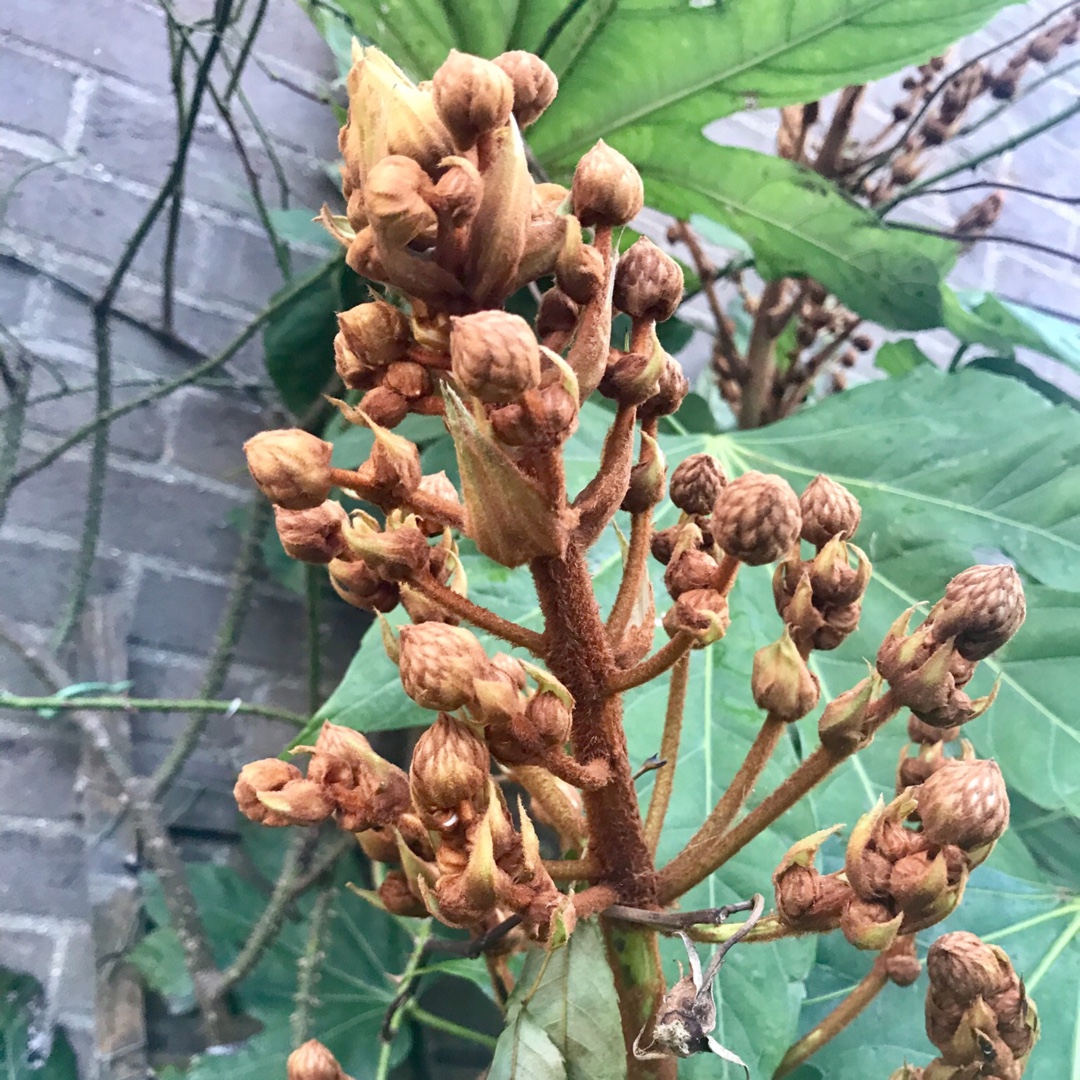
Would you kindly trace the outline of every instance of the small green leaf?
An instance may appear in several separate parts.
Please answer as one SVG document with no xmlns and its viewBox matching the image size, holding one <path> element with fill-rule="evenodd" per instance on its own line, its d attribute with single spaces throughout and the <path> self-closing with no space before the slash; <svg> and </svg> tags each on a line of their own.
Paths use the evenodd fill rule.
<svg viewBox="0 0 1080 1080">
<path fill-rule="evenodd" d="M 518 1011 L 499 1038 L 492 1063 L 487 1073 L 488 1080 L 568 1080 L 566 1065 L 558 1049 L 543 1029 L 526 1013 Z"/>
<path fill-rule="evenodd" d="M 307 208 L 294 208 L 290 209 L 274 208 L 269 211 L 270 221 L 280 238 L 289 244 L 304 244 L 337 250 L 338 246 L 336 241 L 318 221 L 317 213 Z"/>
<path fill-rule="evenodd" d="M 883 343 L 875 355 L 874 366 L 879 370 L 893 377 L 905 375 L 921 365 L 932 363 L 912 339 L 903 339 L 899 341 Z"/>
<path fill-rule="evenodd" d="M 4 1080 L 78 1080 L 79 1073 L 75 1056 L 65 1033 L 50 1020 L 42 987 L 30 976 L 0 968 L 0 1060 L 2 1064 Z"/>
</svg>

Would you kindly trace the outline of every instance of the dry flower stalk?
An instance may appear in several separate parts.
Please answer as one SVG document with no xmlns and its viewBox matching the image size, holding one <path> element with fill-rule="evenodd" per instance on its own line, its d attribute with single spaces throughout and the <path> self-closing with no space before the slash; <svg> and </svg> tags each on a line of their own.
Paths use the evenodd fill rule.
<svg viewBox="0 0 1080 1080">
<path fill-rule="evenodd" d="M 401 606 L 407 621 L 383 636 L 407 695 L 435 715 L 404 770 L 379 756 L 361 733 L 327 722 L 309 748 L 306 772 L 278 759 L 245 765 L 235 786 L 239 809 L 267 826 L 308 826 L 331 819 L 387 870 L 377 894 L 387 910 L 467 929 L 484 943 L 514 926 L 499 948 L 558 947 L 578 921 L 617 906 L 650 916 L 631 928 L 609 919 L 610 936 L 640 936 L 634 985 L 618 976 L 630 1077 L 675 1077 L 673 1056 L 704 1048 L 715 1012 L 693 985 L 701 1038 L 679 1041 L 666 1029 L 645 1033 L 636 1017 L 673 1012 L 659 964 L 655 927 L 673 927 L 663 909 L 722 865 L 906 706 L 918 717 L 919 755 L 901 763 L 902 789 L 893 804 L 872 809 L 851 834 L 845 871 L 823 876 L 813 866 L 822 833 L 796 844 L 775 873 L 776 913 L 761 924 L 759 937 L 840 929 L 856 946 L 881 952 L 898 983 L 912 973 L 905 941 L 955 908 L 967 878 L 1008 823 L 1007 797 L 994 763 L 936 758 L 931 748 L 989 706 L 963 692 L 977 662 L 1009 639 L 1023 619 L 1023 589 L 1011 567 L 978 567 L 956 577 L 920 628 L 904 615 L 881 646 L 876 673 L 827 705 L 818 748 L 756 810 L 736 820 L 787 724 L 811 712 L 821 693 L 808 662 L 814 650 L 835 649 L 857 626 L 871 563 L 851 541 L 862 513 L 852 493 L 818 476 L 799 497 L 782 477 L 751 472 L 730 480 L 710 454 L 696 454 L 674 469 L 669 489 L 680 520 L 658 533 L 651 518 L 668 485 L 655 423 L 677 409 L 688 387 L 678 364 L 660 347 L 654 327 L 675 312 L 683 287 L 678 264 L 645 239 L 617 258 L 611 233 L 642 209 L 642 182 L 630 161 L 601 142 L 580 160 L 570 190 L 529 176 L 521 132 L 555 97 L 556 79 L 541 59 L 519 51 L 488 61 L 454 52 L 428 85 L 415 86 L 381 52 L 357 47 L 341 144 L 347 220 L 323 213 L 354 269 L 387 287 L 387 297 L 340 314 L 338 371 L 359 402 L 339 405 L 348 420 L 372 428 L 375 447 L 354 470 L 332 467 L 329 444 L 300 431 L 265 432 L 246 444 L 252 477 L 275 506 L 281 539 L 293 557 L 326 566 L 332 585 L 349 604 L 382 614 Z M 739 566 L 773 564 L 778 637 L 755 658 L 752 693 L 763 712 L 762 731 L 730 787 L 686 849 L 661 868 L 654 855 L 674 775 L 690 653 L 719 641 L 729 629 L 729 595 Z M 654 804 L 642 820 L 622 724 L 623 691 L 674 671 Z M 529 566 L 544 622 L 543 632 L 522 627 L 469 599 L 457 546 L 462 537 L 502 566 Z M 596 390 L 618 407 L 594 478 L 574 500 L 566 489 L 561 450 L 576 426 L 580 404 Z M 631 512 L 632 530 L 618 601 L 604 622 L 585 556 L 620 507 Z M 409 413 L 442 416 L 456 448 L 460 484 L 422 473 L 417 447 L 392 429 Z M 341 1080 L 329 1053 L 309 1043 L 289 1059 L 294 1080 Z M 818 323 L 825 299 L 813 287 L 779 291 L 772 329 L 795 311 Z M 535 327 L 502 307 L 517 287 L 553 276 Z M 667 643 L 652 652 L 655 617 L 647 564 L 650 551 L 665 567 Z M 611 319 L 620 309 L 632 319 L 628 350 L 609 346 Z M 327 496 L 335 486 L 383 511 L 346 513 Z M 533 661 L 485 648 L 474 629 L 528 651 Z M 546 860 L 534 821 L 554 827 L 563 848 Z M 496 776 L 517 778 L 530 798 L 512 809 Z"/>
</svg>

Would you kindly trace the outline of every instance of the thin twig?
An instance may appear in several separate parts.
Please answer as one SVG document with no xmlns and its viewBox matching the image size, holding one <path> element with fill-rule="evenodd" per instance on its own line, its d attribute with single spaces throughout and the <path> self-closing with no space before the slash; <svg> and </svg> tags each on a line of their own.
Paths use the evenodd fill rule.
<svg viewBox="0 0 1080 1080">
<path fill-rule="evenodd" d="M 15 370 L 5 382 L 9 397 L 9 404 L 5 411 L 0 458 L 0 524 L 6 515 L 22 438 L 29 401 L 28 397 L 31 383 L 32 369 L 30 361 L 20 353 L 14 363 Z"/>
<path fill-rule="evenodd" d="M 902 227 L 914 232 L 965 243 L 1002 243 L 1035 251 L 1075 263 L 1080 263 L 1080 254 L 1023 238 L 995 233 L 976 236 L 924 227 L 905 222 Z"/>
<path fill-rule="evenodd" d="M 771 313 L 783 297 L 784 279 L 778 279 L 766 283 L 762 291 L 752 329 L 746 357 L 748 372 L 739 413 L 739 427 L 745 429 L 754 428 L 760 425 L 772 386 L 775 369 L 774 347 L 776 339 L 784 327 L 774 328 Z"/>
<path fill-rule="evenodd" d="M 333 883 L 327 883 L 317 896 L 309 919 L 308 934 L 304 952 L 297 962 L 297 988 L 294 997 L 294 1007 L 290 1022 L 293 1048 L 299 1047 L 310 1038 L 313 1011 L 319 1004 L 316 992 L 324 958 L 323 937 L 329 923 L 331 912 L 337 889 Z"/>
<path fill-rule="evenodd" d="M 690 654 L 686 653 L 673 666 L 669 688 L 667 705 L 659 756 L 667 763 L 657 771 L 644 826 L 646 841 L 651 853 L 655 856 L 673 788 L 689 678 Z"/>
<path fill-rule="evenodd" d="M 693 926 L 716 926 L 722 924 L 731 914 L 754 910 L 756 899 L 714 908 L 672 912 L 660 912 L 614 904 L 604 910 L 605 917 L 624 922 L 648 926 L 664 931 L 684 930 Z M 745 924 L 739 924 L 740 928 L 744 928 Z"/>
<path fill-rule="evenodd" d="M 307 717 L 278 707 L 244 702 L 239 699 L 230 700 L 142 698 L 131 698 L 120 696 L 83 696 L 63 698 L 54 696 L 21 696 L 0 692 L 0 708 L 15 710 L 50 711 L 76 711 L 86 709 L 103 712 L 197 712 L 218 713 L 229 716 L 236 715 L 261 716 L 284 721 L 299 727 L 309 722 Z"/>
<path fill-rule="evenodd" d="M 385 1013 L 380 1034 L 381 1047 L 376 1072 L 376 1080 L 386 1080 L 389 1074 L 392 1044 L 404 1018 L 403 1007 L 410 998 L 414 990 L 417 970 L 422 966 L 427 949 L 428 940 L 432 932 L 432 920 L 421 923 L 416 935 L 414 947 L 399 981 L 401 988 L 389 1005 Z"/>
<path fill-rule="evenodd" d="M 232 585 L 225 613 L 220 624 L 213 652 L 209 661 L 200 696 L 208 699 L 219 694 L 227 677 L 241 629 L 249 609 L 254 586 L 254 574 L 261 557 L 261 546 L 272 519 L 271 508 L 260 494 L 253 501 L 234 569 Z M 160 799 L 182 769 L 197 745 L 210 719 L 211 713 L 199 711 L 192 714 L 185 729 L 175 741 L 149 781 L 154 799 Z"/>
<path fill-rule="evenodd" d="M 482 1046 L 489 1050 L 494 1050 L 497 1040 L 493 1037 L 459 1024 L 455 1023 L 435 1014 L 429 1012 L 418 1005 L 415 1001 L 411 1000 L 405 1007 L 407 1014 L 418 1023 Z"/>
<path fill-rule="evenodd" d="M 303 569 L 305 584 L 305 615 L 307 642 L 307 702 L 309 711 L 313 714 L 318 711 L 322 697 L 322 653 L 321 630 L 322 592 L 324 578 L 321 568 L 310 564 L 305 564 Z"/>
</svg>

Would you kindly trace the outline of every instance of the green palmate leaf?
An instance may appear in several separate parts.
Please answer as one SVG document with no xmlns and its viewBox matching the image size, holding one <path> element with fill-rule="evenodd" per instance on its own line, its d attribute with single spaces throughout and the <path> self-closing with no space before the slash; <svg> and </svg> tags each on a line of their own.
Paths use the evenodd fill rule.
<svg viewBox="0 0 1080 1080">
<path fill-rule="evenodd" d="M 1017 347 L 1033 350 L 1080 370 L 1080 326 L 1021 304 L 1003 300 L 983 292 L 959 291 L 945 296 L 946 326 L 964 342 L 983 344 L 1005 353 Z"/>
<path fill-rule="evenodd" d="M 874 366 L 879 370 L 891 376 L 906 375 L 915 368 L 932 362 L 911 338 L 886 343 L 880 346 L 874 358 Z"/>
<path fill-rule="evenodd" d="M 568 1080 L 624 1080 L 626 1072 L 624 1055 L 612 1049 L 622 1047 L 622 1030 L 613 977 L 606 958 L 603 936 L 596 921 L 580 922 L 566 946 L 549 953 L 538 950 L 529 953 L 507 1007 L 507 1024 L 496 1049 L 489 1080 L 529 1080 L 533 1078 L 564 1077 Z"/>
<path fill-rule="evenodd" d="M 633 125 L 678 126 L 695 132 L 717 118 L 748 108 L 810 101 L 840 87 L 886 75 L 909 63 L 919 63 L 980 25 L 1005 4 L 1000 0 L 966 0 L 945 6 L 933 0 L 908 0 L 902 6 L 880 0 L 817 0 L 812 4 L 780 0 L 721 0 L 714 4 L 671 4 L 669 0 L 635 0 L 610 6 L 593 34 L 576 34 L 566 67 L 555 67 L 561 81 L 560 105 L 539 120 L 530 139 L 545 163 L 566 169 L 600 137 L 620 147 L 621 133 Z M 537 46 L 535 35 L 546 15 L 516 41 L 521 48 Z M 683 150 L 688 163 L 695 150 Z"/>
<path fill-rule="evenodd" d="M 75 1056 L 65 1033 L 50 1020 L 42 987 L 30 976 L 0 968 L 0 1059 L 5 1080 L 77 1080 L 79 1073 Z"/>
<path fill-rule="evenodd" d="M 263 335 L 264 357 L 267 370 L 287 407 L 297 414 L 302 413 L 316 401 L 334 372 L 333 340 L 337 332 L 336 313 L 363 301 L 364 291 L 363 280 L 347 269 L 342 258 L 335 256 L 333 269 L 328 275 L 326 265 L 318 266 L 296 281 L 290 283 L 275 296 L 274 300 L 289 296 L 290 302 L 267 322 Z"/>
<path fill-rule="evenodd" d="M 320 1039 L 336 1054 L 346 1072 L 358 1080 L 373 1079 L 379 1051 L 378 1035 L 384 1013 L 397 990 L 392 974 L 403 971 L 409 943 L 398 922 L 342 889 L 336 898 L 323 943 L 325 957 L 319 983 L 320 1006 L 313 1013 L 312 1037 Z M 284 1059 L 291 1050 L 289 1018 L 295 1006 L 297 961 L 305 949 L 310 898 L 303 898 L 251 975 L 240 983 L 234 995 L 239 1009 L 261 1025 L 260 1031 L 230 1053 L 198 1056 L 186 1074 L 192 1080 L 255 1080 L 280 1073 Z M 188 868 L 198 907 L 220 964 L 225 965 L 236 955 L 266 903 L 266 892 L 229 867 L 198 864 Z M 144 905 L 157 927 L 132 956 L 153 986 L 170 996 L 174 1007 L 181 1007 L 190 997 L 190 983 L 178 964 L 178 948 L 155 878 L 144 877 Z M 394 1044 L 395 1062 L 408 1051 L 407 1031 Z"/>
<path fill-rule="evenodd" d="M 877 216 L 848 199 L 829 181 L 803 167 L 771 155 L 703 142 L 687 152 L 687 129 L 635 126 L 622 133 L 620 148 L 645 172 L 649 202 L 681 218 L 696 213 L 709 215 L 745 238 L 753 249 L 758 270 L 764 277 L 809 276 L 816 278 L 855 312 L 884 325 L 902 329 L 919 329 L 942 325 L 941 284 L 955 257 L 956 246 L 951 242 L 883 224 Z"/>
</svg>

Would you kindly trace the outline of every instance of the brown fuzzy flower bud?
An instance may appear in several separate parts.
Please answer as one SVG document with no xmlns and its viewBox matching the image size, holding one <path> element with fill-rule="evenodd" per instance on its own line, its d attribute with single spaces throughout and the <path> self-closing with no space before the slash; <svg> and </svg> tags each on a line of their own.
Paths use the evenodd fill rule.
<svg viewBox="0 0 1080 1080">
<path fill-rule="evenodd" d="M 916 954 L 914 936 L 904 935 L 896 940 L 883 957 L 887 975 L 892 982 L 901 987 L 911 986 L 918 978 L 923 967 Z"/>
<path fill-rule="evenodd" d="M 526 321 L 519 316 L 503 311 L 491 310 L 452 319 L 451 354 L 453 375 L 464 391 L 489 403 L 507 403 L 515 401 L 526 391 L 538 387 L 540 383 L 540 352 L 536 337 Z"/>
<path fill-rule="evenodd" d="M 490 759 L 486 744 L 465 725 L 442 712 L 434 724 L 421 735 L 414 748 L 409 775 L 411 796 L 418 810 L 431 814 L 454 809 L 464 802 L 470 802 L 486 791 Z"/>
<path fill-rule="evenodd" d="M 370 388 L 378 376 L 377 370 L 365 365 L 349 348 L 342 333 L 338 332 L 334 339 L 335 368 L 345 386 L 351 389 L 365 390 Z"/>
<path fill-rule="evenodd" d="M 284 823 L 303 826 L 318 824 L 328 819 L 334 813 L 335 803 L 330 793 L 322 783 L 307 779 L 292 779 L 277 791 L 258 791 L 257 796 L 259 801 L 273 813 L 284 819 Z"/>
<path fill-rule="evenodd" d="M 300 770 L 291 763 L 272 758 L 249 763 L 241 769 L 233 793 L 239 809 L 250 820 L 271 826 L 281 826 L 289 823 L 286 819 L 267 808 L 258 798 L 261 793 L 279 791 L 289 783 L 302 778 Z"/>
<path fill-rule="evenodd" d="M 838 608 L 850 605 L 860 600 L 864 594 L 872 573 L 872 564 L 861 549 L 836 536 L 825 543 L 809 563 L 809 573 L 814 604 L 828 614 L 834 613 Z M 856 567 L 850 567 L 850 557 L 854 553 L 856 560 Z"/>
<path fill-rule="evenodd" d="M 834 537 L 847 540 L 853 536 L 861 518 L 861 509 L 855 497 L 842 485 L 820 473 L 806 488 L 799 500 L 802 522 L 801 537 L 820 549 Z"/>
<path fill-rule="evenodd" d="M 804 716 L 816 706 L 820 695 L 820 686 L 817 678 L 809 669 L 785 626 L 782 636 L 775 642 L 758 650 L 754 657 L 751 685 L 755 703 L 775 719 L 791 722 Z"/>
<path fill-rule="evenodd" d="M 473 681 L 485 674 L 490 666 L 486 653 L 474 635 L 468 630 L 436 622 L 428 622 L 419 625 L 403 627 L 400 634 L 400 674 L 405 692 L 422 707 L 449 712 L 459 709 L 474 699 Z"/>
<path fill-rule="evenodd" d="M 866 900 L 854 897 L 847 904 L 840 918 L 840 928 L 847 940 L 858 949 L 880 951 L 890 946 L 897 937 L 903 918 L 902 914 L 893 915 L 890 907 L 882 901 Z"/>
<path fill-rule="evenodd" d="M 448 57 L 432 76 L 432 94 L 439 116 L 453 137 L 459 151 L 473 147 L 481 134 L 507 124 L 514 102 L 514 85 L 508 74 L 493 62 L 452 49 Z"/>
<path fill-rule="evenodd" d="M 613 298 L 614 306 L 636 320 L 663 322 L 673 316 L 681 303 L 683 292 L 683 273 L 677 262 L 643 235 L 620 258 L 616 268 Z"/>
<path fill-rule="evenodd" d="M 258 486 L 272 503 L 290 510 L 305 510 L 314 508 L 326 501 L 331 487 L 331 466 L 332 444 L 298 428 L 259 432 L 243 445 L 249 469 Z"/>
<path fill-rule="evenodd" d="M 600 394 L 622 405 L 643 405 L 658 394 L 666 362 L 664 355 L 655 350 L 651 355 L 640 353 L 615 353 L 614 359 L 610 359 L 599 385 Z"/>
<path fill-rule="evenodd" d="M 657 392 L 645 401 L 638 409 L 638 420 L 643 422 L 659 417 L 673 414 L 678 410 L 689 391 L 689 381 L 678 361 L 661 349 L 664 360 L 663 366 L 660 372 Z M 653 337 L 655 346 L 660 347 Z"/>
<path fill-rule="evenodd" d="M 556 260 L 555 275 L 559 289 L 577 304 L 584 305 L 590 302 L 600 291 L 604 283 L 604 260 L 600 251 L 595 247 L 584 243 L 568 244 L 560 252 Z"/>
<path fill-rule="evenodd" d="M 451 156 L 439 163 L 444 170 L 435 186 L 431 199 L 432 206 L 441 219 L 448 218 L 451 225 L 457 228 L 465 226 L 474 219 L 481 205 L 483 194 L 483 179 L 477 167 L 467 157 Z"/>
<path fill-rule="evenodd" d="M 408 320 L 402 311 L 385 301 L 379 300 L 358 305 L 338 314 L 338 326 L 346 346 L 360 364 L 367 368 L 382 367 L 402 358 L 406 353 L 411 337 Z"/>
<path fill-rule="evenodd" d="M 569 333 L 576 327 L 580 314 L 580 308 L 577 302 L 559 288 L 554 287 L 545 291 L 541 297 L 536 320 L 536 332 L 539 337 L 544 338 L 553 333 Z"/>
<path fill-rule="evenodd" d="M 717 458 L 709 453 L 694 453 L 683 460 L 673 472 L 669 486 L 669 493 L 671 500 L 677 508 L 690 515 L 707 515 L 711 513 L 721 491 L 727 482 L 727 478 Z"/>
<path fill-rule="evenodd" d="M 375 435 L 375 441 L 368 459 L 357 470 L 361 484 L 373 489 L 374 496 L 384 505 L 395 507 L 406 501 L 411 494 L 420 484 L 422 473 L 418 448 L 412 441 L 390 431 L 369 416 L 369 423 Z"/>
<path fill-rule="evenodd" d="M 711 556 L 693 546 L 685 547 L 677 554 L 671 555 L 664 577 L 664 581 L 670 595 L 675 599 L 687 592 L 712 588 L 718 568 L 716 560 Z"/>
<path fill-rule="evenodd" d="M 727 598 L 716 589 L 707 588 L 691 590 L 681 595 L 663 618 L 663 627 L 671 637 L 680 632 L 690 633 L 695 639 L 695 647 L 704 647 L 723 637 L 730 623 Z"/>
<path fill-rule="evenodd" d="M 403 247 L 423 236 L 434 236 L 437 226 L 436 214 L 429 201 L 433 191 L 431 179 L 415 159 L 399 155 L 393 155 L 382 159 L 371 169 L 365 189 L 365 206 L 372 225 L 381 243 Z"/>
<path fill-rule="evenodd" d="M 363 396 L 358 407 L 372 422 L 386 428 L 394 428 L 403 421 L 409 410 L 408 400 L 402 395 L 388 386 L 381 385 L 372 388 Z"/>
<path fill-rule="evenodd" d="M 367 611 L 390 612 L 400 600 L 399 586 L 383 579 L 361 560 L 334 559 L 328 566 L 331 585 L 339 597 L 354 607 Z"/>
<path fill-rule="evenodd" d="M 342 527 L 348 522 L 348 515 L 339 503 L 329 500 L 316 507 L 306 510 L 291 510 L 278 506 L 274 507 L 275 525 L 280 541 L 287 555 L 299 561 L 316 564 L 328 564 L 346 548 Z"/>
<path fill-rule="evenodd" d="M 424 903 L 412 890 L 404 873 L 400 870 L 391 870 L 378 888 L 378 895 L 386 910 L 392 914 L 403 917 L 424 918 L 429 914 Z"/>
<path fill-rule="evenodd" d="M 342 1080 L 344 1074 L 338 1061 L 328 1048 L 315 1039 L 311 1039 L 292 1052 L 287 1059 L 287 1080 Z"/>
<path fill-rule="evenodd" d="M 818 723 L 819 736 L 823 747 L 847 754 L 863 746 L 869 739 L 866 729 L 871 703 L 881 681 L 874 677 L 868 677 L 835 698 L 826 706 Z"/>
<path fill-rule="evenodd" d="M 430 549 L 425 535 L 413 524 L 401 524 L 381 532 L 373 521 L 365 521 L 364 517 L 358 514 L 343 531 L 346 541 L 353 554 L 359 557 L 382 579 L 392 581 L 407 581 L 428 567 L 430 559 Z"/>
<path fill-rule="evenodd" d="M 460 506 L 460 500 L 456 487 L 443 470 L 439 472 L 423 476 L 417 488 L 418 493 L 434 498 L 451 505 Z M 419 528 L 429 536 L 439 536 L 443 531 L 443 527 L 439 522 L 419 519 L 417 523 Z"/>
<path fill-rule="evenodd" d="M 932 626 L 932 634 L 935 641 L 942 642 L 955 636 L 955 649 L 965 659 L 975 661 L 985 658 L 1005 644 L 1016 632 L 1024 621 L 1026 608 L 1022 583 L 1016 570 L 1011 565 L 984 565 L 969 568 L 952 579 L 946 588 L 945 596 L 932 610 L 928 619 Z"/>
<path fill-rule="evenodd" d="M 923 831 L 932 842 L 939 845 L 953 844 L 966 851 L 975 851 L 992 843 L 1004 833 L 1008 825 L 1010 808 L 1006 787 L 1000 770 L 994 760 L 948 760 L 914 791 Z"/>
<path fill-rule="evenodd" d="M 513 85 L 513 115 L 522 129 L 534 123 L 555 98 L 558 90 L 558 81 L 553 71 L 540 57 L 522 50 L 514 50 L 495 57 L 493 63 L 499 66 L 509 77 Z"/>
<path fill-rule="evenodd" d="M 572 183 L 572 195 L 574 212 L 583 227 L 625 225 L 639 213 L 644 203 L 644 192 L 641 178 L 634 166 L 620 153 L 601 140 L 581 158 L 575 170 Z"/>
<path fill-rule="evenodd" d="M 928 950 L 927 965 L 932 994 L 943 1004 L 950 1003 L 968 1004 L 978 998 L 988 999 L 1007 989 L 1016 978 L 1007 955 L 1001 948 L 984 943 L 977 935 L 966 931 L 955 931 L 939 937 Z"/>
<path fill-rule="evenodd" d="M 620 508 L 632 514 L 641 513 L 657 505 L 664 498 L 666 474 L 663 455 L 657 449 L 647 459 L 636 464 L 631 469 L 629 485 Z M 647 435 L 643 434 L 642 439 L 648 439 Z"/>
<path fill-rule="evenodd" d="M 723 551 L 749 565 L 762 565 L 783 557 L 799 539 L 801 524 L 799 502 L 789 484 L 779 476 L 749 470 L 724 487 L 715 505 L 711 527 L 714 540 Z"/>
<path fill-rule="evenodd" d="M 393 391 L 408 401 L 429 395 L 432 390 L 431 380 L 427 369 L 421 364 L 411 361 L 396 361 L 387 366 L 383 373 L 380 388 Z M 378 418 L 372 417 L 379 423 Z"/>
<path fill-rule="evenodd" d="M 571 712 L 557 694 L 550 692 L 539 692 L 530 699 L 525 710 L 525 720 L 532 734 L 542 745 L 550 747 L 564 745 L 569 738 L 571 725 Z"/>
</svg>

